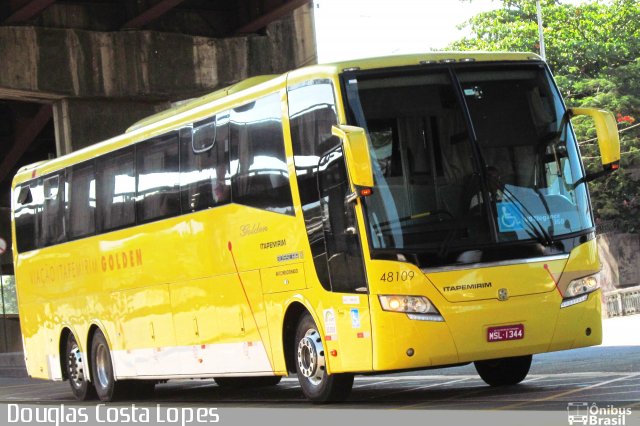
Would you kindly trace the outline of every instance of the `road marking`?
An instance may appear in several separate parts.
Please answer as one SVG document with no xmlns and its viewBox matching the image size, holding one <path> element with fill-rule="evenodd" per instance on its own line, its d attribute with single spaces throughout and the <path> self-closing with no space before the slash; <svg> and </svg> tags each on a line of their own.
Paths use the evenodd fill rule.
<svg viewBox="0 0 640 426">
<path fill-rule="evenodd" d="M 396 382 L 400 380 L 401 379 L 395 378 L 390 378 L 390 379 L 362 384 L 354 385 L 353 389 L 360 389 L 364 387 L 377 385 L 379 384 L 391 382 Z"/>
<path fill-rule="evenodd" d="M 478 390 L 470 391 L 463 392 L 450 397 L 436 400 L 422 401 L 421 402 L 408 405 L 404 405 L 397 408 L 402 410 L 415 408 L 426 405 L 430 405 L 442 403 L 446 403 L 452 400 L 454 403 L 459 402 L 463 399 L 473 395 L 475 395 L 486 392 L 489 389 L 488 386 L 482 386 L 482 389 Z M 473 402 L 471 401 L 463 401 L 466 403 Z"/>
<path fill-rule="evenodd" d="M 5 386 L 0 384 L 0 390 L 16 388 L 31 387 L 31 388 L 36 386 L 41 388 L 46 386 L 49 387 L 55 387 L 64 385 L 61 383 L 36 383 L 34 384 L 15 385 L 11 385 Z M 64 386 L 68 388 L 68 385 Z"/>
<path fill-rule="evenodd" d="M 565 380 L 568 378 L 573 378 L 577 379 L 582 378 L 594 378 L 594 379 L 599 377 L 604 378 L 608 378 L 618 376 L 624 376 L 630 373 L 628 372 L 621 373 L 617 372 L 604 373 L 596 372 L 591 372 L 587 373 L 581 372 L 579 373 L 558 373 L 546 375 L 539 376 L 533 375 L 528 375 L 526 381 L 531 377 L 539 377 L 545 381 L 560 381 Z"/>
<path fill-rule="evenodd" d="M 632 384 L 615 385 L 607 388 L 609 388 L 613 389 L 618 388 L 633 387 L 637 389 L 635 392 L 640 392 L 640 384 L 638 383 L 630 383 Z M 633 393 L 635 391 L 633 389 L 632 391 Z"/>
<path fill-rule="evenodd" d="M 464 378 L 460 379 L 454 380 L 442 383 L 440 382 L 427 385 L 423 385 L 406 389 L 398 390 L 393 392 L 389 392 L 382 395 L 369 397 L 369 399 L 382 398 L 389 397 L 387 396 L 403 393 L 409 392 L 417 390 L 430 388 L 464 381 L 469 380 L 468 378 Z"/>
<path fill-rule="evenodd" d="M 529 378 L 529 377 L 524 380 L 525 381 L 521 382 L 522 384 L 526 384 L 544 379 L 545 378 L 549 377 L 550 376 L 542 375 L 541 376 L 533 377 Z"/>
<path fill-rule="evenodd" d="M 605 395 L 618 395 L 622 394 L 626 395 L 633 394 L 640 394 L 640 390 L 636 391 L 626 391 L 610 392 L 598 393 L 597 396 L 599 398 Z M 637 398 L 636 398 L 626 400 L 627 401 L 633 401 L 633 402 L 637 401 Z M 615 402 L 623 402 L 624 400 L 617 399 Z M 601 401 L 604 402 L 609 402 L 607 401 Z"/>
<path fill-rule="evenodd" d="M 519 407 L 539 402 L 543 402 L 555 399 L 580 392 L 582 392 L 616 382 L 639 376 L 640 373 L 635 373 L 598 383 L 585 387 L 566 391 L 554 394 L 548 397 L 518 403 L 496 408 L 493 410 L 508 410 Z"/>
<path fill-rule="evenodd" d="M 461 379 L 465 378 L 466 379 L 479 378 L 479 375 L 444 375 L 389 375 L 365 376 L 357 377 L 356 381 L 378 380 L 386 378 L 390 378 L 401 379 L 411 381 L 415 380 L 419 381 L 430 380 L 440 380 Z"/>
<path fill-rule="evenodd" d="M 13 392 L 8 394 L 0 395 L 0 399 L 3 398 L 15 398 L 16 396 L 33 394 L 37 396 L 39 394 L 46 394 L 48 399 L 48 397 L 54 392 L 51 390 L 44 389 L 38 388 L 40 389 L 34 389 L 26 390 L 18 392 Z M 69 388 L 67 395 L 71 395 L 71 391 Z"/>
</svg>

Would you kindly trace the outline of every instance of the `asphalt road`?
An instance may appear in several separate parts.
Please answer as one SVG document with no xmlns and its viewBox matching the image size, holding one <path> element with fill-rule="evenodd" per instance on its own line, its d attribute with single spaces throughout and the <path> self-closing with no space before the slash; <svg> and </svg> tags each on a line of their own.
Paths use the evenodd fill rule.
<svg viewBox="0 0 640 426">
<path fill-rule="evenodd" d="M 294 411 L 299 408 L 378 410 L 422 410 L 475 413 L 492 412 L 562 412 L 560 424 L 566 424 L 569 403 L 631 410 L 624 420 L 624 425 L 640 424 L 640 314 L 633 318 L 607 324 L 609 328 L 613 324 L 613 331 L 605 332 L 605 346 L 536 355 L 528 378 L 519 385 L 500 388 L 489 387 L 477 376 L 473 365 L 452 368 L 397 374 L 357 377 L 350 398 L 344 404 L 317 407 L 305 400 L 295 377 L 285 378 L 275 387 L 240 391 L 219 388 L 212 380 L 177 380 L 158 385 L 151 400 L 129 401 L 143 405 L 160 404 L 175 406 L 215 406 L 218 410 L 233 409 L 277 409 Z M 0 378 L 0 403 L 35 404 L 74 404 L 68 382 L 52 382 L 30 379 Z"/>
<path fill-rule="evenodd" d="M 583 401 L 591 403 L 614 404 L 635 409 L 640 413 L 640 346 L 628 347 L 597 347 L 535 356 L 530 373 L 520 385 L 501 388 L 490 388 L 478 377 L 472 365 L 446 369 L 397 374 L 357 377 L 349 400 L 340 407 L 345 408 L 452 409 L 537 410 L 566 410 L 568 402 Z M 283 379 L 279 386 L 250 390 L 232 390 L 219 388 L 212 380 L 176 380 L 157 385 L 153 401 L 164 403 L 193 403 L 235 407 L 300 407 L 308 405 L 301 392 L 296 377 Z M 0 402 L 41 403 L 74 403 L 68 382 L 52 382 L 33 379 L 0 378 Z"/>
</svg>

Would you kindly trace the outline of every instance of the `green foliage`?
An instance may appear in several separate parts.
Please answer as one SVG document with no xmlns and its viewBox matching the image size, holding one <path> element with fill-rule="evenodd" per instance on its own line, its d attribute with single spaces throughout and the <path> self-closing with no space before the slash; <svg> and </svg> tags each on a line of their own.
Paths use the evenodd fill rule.
<svg viewBox="0 0 640 426">
<path fill-rule="evenodd" d="M 596 220 L 612 222 L 617 229 L 627 232 L 640 231 L 640 126 L 633 126 L 640 123 L 640 1 L 632 0 L 593 1 L 575 6 L 562 3 L 558 0 L 542 0 L 543 30 L 548 62 L 568 105 L 597 107 L 613 111 L 621 131 L 621 170 L 589 184 Z M 521 51 L 539 52 L 536 2 L 532 0 L 498 0 L 503 4 L 501 9 L 479 14 L 461 26 L 471 30 L 471 36 L 454 43 L 448 48 L 454 50 Z M 601 167 L 593 124 L 587 119 L 575 119 L 574 128 L 580 141 L 586 169 L 597 172 Z"/>
<path fill-rule="evenodd" d="M 0 284 L 2 287 L 2 293 L 4 304 L 4 306 L 0 306 L 0 314 L 18 314 L 17 303 L 15 281 L 15 277 L 11 275 L 2 275 L 0 278 Z"/>
</svg>

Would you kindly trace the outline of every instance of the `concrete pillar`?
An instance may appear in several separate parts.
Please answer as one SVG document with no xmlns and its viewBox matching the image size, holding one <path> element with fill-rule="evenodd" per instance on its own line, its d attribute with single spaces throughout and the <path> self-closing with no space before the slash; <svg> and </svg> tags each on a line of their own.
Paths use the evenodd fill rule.
<svg viewBox="0 0 640 426">
<path fill-rule="evenodd" d="M 94 99 L 66 98 L 53 103 L 53 113 L 56 136 L 56 147 L 57 155 L 60 156 L 115 136 L 124 132 L 130 125 L 139 120 L 169 107 L 169 102 L 148 102 L 112 99 Z"/>
<path fill-rule="evenodd" d="M 11 209 L 4 207 L 0 207 L 0 238 L 6 241 L 7 245 L 7 252 L 0 256 L 0 262 L 3 266 L 8 264 L 12 262 L 11 257 Z"/>
<path fill-rule="evenodd" d="M 313 10 L 313 2 L 303 7 L 296 9 L 293 14 L 293 34 L 295 34 L 294 44 L 295 60 L 295 64 L 299 67 L 309 65 L 317 64 L 317 54 Z M 270 31 L 271 25 L 268 29 Z"/>
<path fill-rule="evenodd" d="M 10 208 L 0 207 L 0 236 L 7 244 L 7 250 L 4 254 L 0 255 L 0 275 L 4 276 L 2 292 L 5 311 L 2 310 L 4 306 L 0 305 L 0 353 L 22 351 L 22 341 L 20 332 L 19 321 L 15 313 L 17 306 L 15 292 L 15 281 L 8 279 L 7 275 L 14 275 L 14 271 L 12 259 L 11 240 L 10 213 Z M 4 369 L 3 360 L 0 358 L 0 375 Z"/>
<path fill-rule="evenodd" d="M 6 275 L 12 274 L 12 257 L 11 244 L 12 240 L 11 238 L 10 215 L 10 209 L 8 208 L 0 207 L 0 238 L 4 239 L 7 244 L 7 251 L 2 255 L 0 255 L 0 265 L 2 269 L 2 273 Z"/>
</svg>

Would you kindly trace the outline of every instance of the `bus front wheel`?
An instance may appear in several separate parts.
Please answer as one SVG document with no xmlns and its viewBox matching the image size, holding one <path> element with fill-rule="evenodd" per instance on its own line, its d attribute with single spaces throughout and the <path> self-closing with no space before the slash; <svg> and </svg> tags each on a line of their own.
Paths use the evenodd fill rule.
<svg viewBox="0 0 640 426">
<path fill-rule="evenodd" d="M 94 387 L 91 382 L 87 380 L 88 366 L 85 357 L 85 353 L 81 352 L 74 334 L 70 332 L 67 337 L 65 352 L 66 366 L 66 376 L 69 380 L 71 389 L 76 399 L 82 401 L 90 400 L 95 398 L 96 394 Z"/>
<path fill-rule="evenodd" d="M 353 374 L 327 374 L 325 352 L 320 334 L 312 317 L 307 312 L 301 318 L 297 326 L 294 351 L 297 376 L 304 395 L 314 403 L 322 403 L 343 401 L 348 397 L 351 391 L 354 378 Z"/>
<path fill-rule="evenodd" d="M 475 362 L 475 367 L 478 373 L 485 383 L 491 386 L 501 386 L 514 385 L 521 382 L 528 374 L 532 360 L 532 355 L 488 360 Z"/>
</svg>

